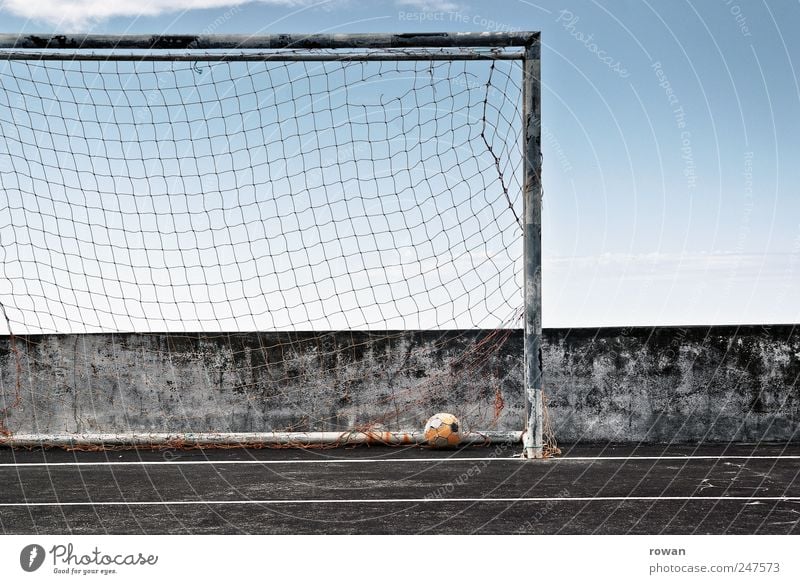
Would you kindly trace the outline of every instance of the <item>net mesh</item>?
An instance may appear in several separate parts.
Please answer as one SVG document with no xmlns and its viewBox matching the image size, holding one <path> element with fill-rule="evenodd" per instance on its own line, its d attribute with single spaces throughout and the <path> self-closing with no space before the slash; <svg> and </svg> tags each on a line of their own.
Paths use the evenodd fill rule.
<svg viewBox="0 0 800 584">
<path fill-rule="evenodd" d="M 511 330 L 520 326 L 522 301 L 521 162 L 521 69 L 519 61 L 192 62 L 188 61 L 10 61 L 0 63 L 0 233 L 2 322 L 11 338 L 3 367 L 3 429 L 11 430 L 18 406 L 46 400 L 57 404 L 35 423 L 80 432 L 108 428 L 184 431 L 322 430 L 352 428 L 419 429 L 421 413 L 455 408 L 470 429 L 524 426 L 520 383 L 521 349 Z M 81 402 L 80 386 L 100 400 L 120 397 L 119 407 L 62 414 Z M 70 355 L 48 334 L 102 333 L 107 336 L 81 336 Z M 17 413 L 17 426 L 25 427 L 27 417 Z"/>
<path fill-rule="evenodd" d="M 518 63 L 434 63 L 406 62 L 304 63 L 16 62 L 4 63 L 0 101 L 2 189 L 7 194 L 0 208 L 0 231 L 4 252 L 4 301 L 11 326 L 30 332 L 418 329 L 494 327 L 512 319 L 520 303 L 519 257 L 520 93 Z"/>
</svg>

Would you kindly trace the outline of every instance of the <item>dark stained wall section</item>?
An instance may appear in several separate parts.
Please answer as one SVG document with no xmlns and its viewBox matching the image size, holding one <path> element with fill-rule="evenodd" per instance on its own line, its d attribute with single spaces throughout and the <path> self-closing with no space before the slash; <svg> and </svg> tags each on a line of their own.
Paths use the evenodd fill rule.
<svg viewBox="0 0 800 584">
<path fill-rule="evenodd" d="M 558 428 L 557 436 L 566 441 L 672 442 L 799 441 L 800 435 L 800 329 L 792 325 L 575 329 L 546 331 L 546 362 L 551 414 Z"/>
<path fill-rule="evenodd" d="M 390 430 L 419 430 L 426 417 L 436 411 L 453 411 L 472 430 L 520 430 L 525 421 L 522 387 L 522 333 L 515 331 L 425 331 L 296 333 L 42 335 L 0 339 L 0 431 L 21 433 L 246 432 L 281 430 L 341 430 L 379 425 Z M 657 442 L 800 441 L 800 335 L 796 326 L 647 327 L 544 330 L 545 394 L 556 437 L 560 442 Z"/>
</svg>

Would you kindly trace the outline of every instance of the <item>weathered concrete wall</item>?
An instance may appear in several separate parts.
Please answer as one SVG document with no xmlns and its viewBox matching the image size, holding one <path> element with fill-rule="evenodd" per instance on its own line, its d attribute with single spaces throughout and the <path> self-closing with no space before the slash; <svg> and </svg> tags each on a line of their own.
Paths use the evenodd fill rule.
<svg viewBox="0 0 800 584">
<path fill-rule="evenodd" d="M 162 432 L 254 432 L 278 430 L 341 430 L 379 425 L 392 430 L 419 430 L 427 415 L 442 410 L 457 413 L 468 430 L 520 430 L 524 420 L 521 380 L 521 331 L 471 331 L 384 333 L 338 332 L 325 334 L 297 333 L 50 335 L 0 339 L 0 430 L 23 433 Z M 800 440 L 800 335 L 794 326 L 557 329 L 544 331 L 545 387 L 556 437 L 563 442 L 590 441 L 712 442 L 717 441 Z"/>
<path fill-rule="evenodd" d="M 546 331 L 546 383 L 557 437 L 567 442 L 586 441 L 713 442 L 773 440 L 777 441 L 800 440 L 800 327 L 774 326 L 731 326 L 581 329 Z"/>
<path fill-rule="evenodd" d="M 328 431 L 356 429 L 420 430 L 427 416 L 437 411 L 458 411 L 465 426 L 478 429 L 521 429 L 523 422 L 520 363 L 521 341 L 511 331 L 455 332 L 242 333 L 209 335 L 143 334 L 39 335 L 0 340 L 0 390 L 7 409 L 6 429 L 17 433 L 112 432 L 223 432 Z M 19 393 L 19 406 L 10 407 Z"/>
</svg>

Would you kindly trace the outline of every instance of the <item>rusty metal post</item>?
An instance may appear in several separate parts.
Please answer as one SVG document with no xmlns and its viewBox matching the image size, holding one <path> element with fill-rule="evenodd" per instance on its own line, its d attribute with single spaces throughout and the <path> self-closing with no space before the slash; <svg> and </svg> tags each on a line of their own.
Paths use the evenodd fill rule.
<svg viewBox="0 0 800 584">
<path fill-rule="evenodd" d="M 124 49 L 159 50 L 211 50 L 228 49 L 241 50 L 264 49 L 320 50 L 337 49 L 398 49 L 463 47 L 517 47 L 529 45 L 539 34 L 535 32 L 487 32 L 471 33 L 449 32 L 418 32 L 414 33 L 300 34 L 242 35 L 104 35 L 92 34 L 80 35 L 58 34 L 0 34 L 0 49 L 14 49 L 21 50 L 34 49 L 99 50 Z"/>
<path fill-rule="evenodd" d="M 541 339 L 542 325 L 541 258 L 541 229 L 542 209 L 541 160 L 540 47 L 538 37 L 526 46 L 523 64 L 523 209 L 524 257 L 524 365 L 527 423 L 523 444 L 525 458 L 541 458 L 543 454 L 543 416 Z"/>
</svg>

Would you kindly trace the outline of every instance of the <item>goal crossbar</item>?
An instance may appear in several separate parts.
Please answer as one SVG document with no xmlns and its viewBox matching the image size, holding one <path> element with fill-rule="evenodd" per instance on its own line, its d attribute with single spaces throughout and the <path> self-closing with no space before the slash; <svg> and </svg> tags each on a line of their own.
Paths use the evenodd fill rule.
<svg viewBox="0 0 800 584">
<path fill-rule="evenodd" d="M 226 35 L 114 35 L 0 34 L 0 49 L 78 49 L 83 50 L 104 49 L 179 50 L 206 50 L 233 49 L 237 50 L 268 49 L 400 49 L 454 47 L 466 48 L 487 47 L 500 48 L 538 46 L 539 32 L 487 32 L 483 33 L 422 33 L 400 34 L 383 33 L 325 34 Z"/>
<path fill-rule="evenodd" d="M 228 61 L 267 62 L 320 62 L 327 61 L 346 62 L 369 61 L 444 61 L 525 60 L 524 51 L 481 52 L 448 49 L 420 51 L 404 49 L 363 52 L 311 52 L 307 50 L 298 51 L 288 49 L 270 52 L 175 53 L 171 52 L 123 53 L 83 52 L 67 53 L 63 51 L 0 51 L 0 60 L 39 61 L 56 61 L 61 60 L 82 61 L 163 61 L 218 62 Z"/>
</svg>

